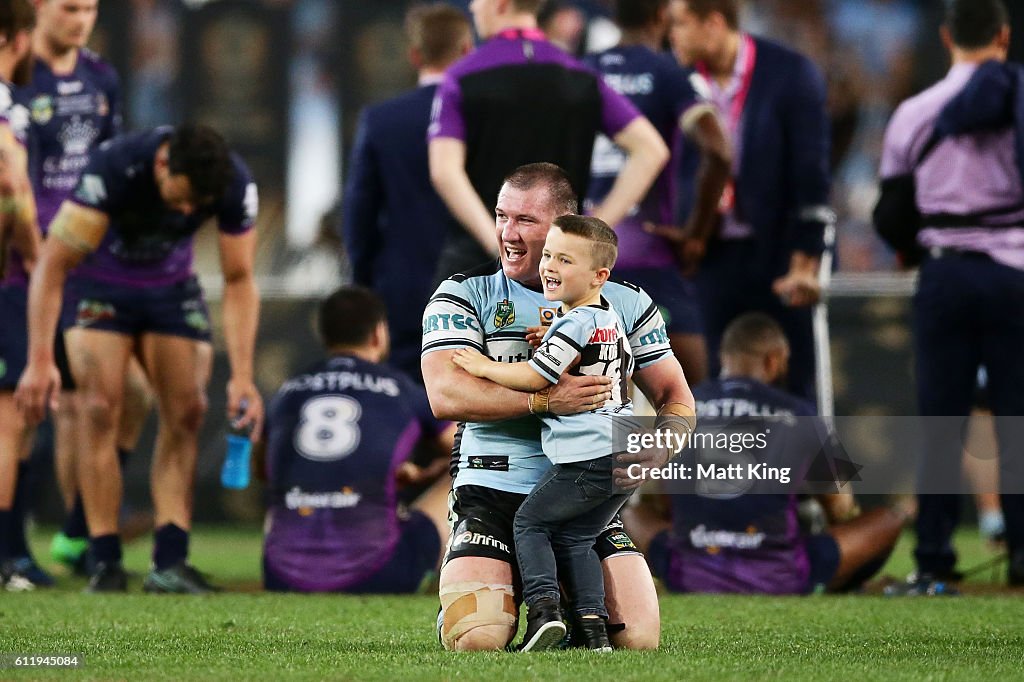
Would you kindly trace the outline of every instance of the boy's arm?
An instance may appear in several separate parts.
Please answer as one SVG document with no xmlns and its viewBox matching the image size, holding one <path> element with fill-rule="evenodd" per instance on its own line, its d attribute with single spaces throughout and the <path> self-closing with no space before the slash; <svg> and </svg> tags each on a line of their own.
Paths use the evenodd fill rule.
<svg viewBox="0 0 1024 682">
<path fill-rule="evenodd" d="M 531 392 L 540 390 L 549 386 L 551 382 L 525 362 L 513 363 L 502 363 L 494 361 L 474 350 L 466 349 L 460 349 L 455 352 L 452 359 L 454 363 L 476 377 L 487 379 L 502 386 L 515 390 Z"/>
</svg>

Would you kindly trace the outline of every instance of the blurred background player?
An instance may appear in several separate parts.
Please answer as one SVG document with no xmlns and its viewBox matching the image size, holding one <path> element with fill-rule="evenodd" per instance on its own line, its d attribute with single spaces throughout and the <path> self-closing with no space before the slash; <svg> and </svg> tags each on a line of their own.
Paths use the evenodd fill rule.
<svg viewBox="0 0 1024 682">
<path fill-rule="evenodd" d="M 429 133 L 429 153 L 431 180 L 459 224 L 451 223 L 438 270 L 438 280 L 479 265 L 497 254 L 493 209 L 508 169 L 535 162 L 552 162 L 567 171 L 577 196 L 583 196 L 589 181 L 591 159 L 596 133 L 603 132 L 626 152 L 628 159 L 612 188 L 591 214 L 614 226 L 641 200 L 668 159 L 668 151 L 654 127 L 625 99 L 609 88 L 598 76 L 545 39 L 536 22 L 541 0 L 473 0 L 470 7 L 478 35 L 486 42 L 447 71 L 435 99 Z M 510 258 L 521 259 L 524 253 L 505 254 Z"/>
<path fill-rule="evenodd" d="M 253 383 L 253 353 L 260 302 L 253 273 L 257 192 L 248 169 L 217 132 L 203 126 L 167 127 L 120 137 L 94 151 L 74 193 L 62 205 L 51 226 L 29 294 L 30 360 L 18 388 L 19 403 L 31 422 L 38 422 L 54 403 L 59 380 L 49 339 L 57 327 L 66 276 L 78 265 L 75 294 L 79 302 L 65 340 L 81 403 L 83 453 L 78 470 L 90 534 L 90 552 L 98 565 L 88 587 L 92 591 L 122 591 L 127 588 L 117 524 L 123 485 L 116 449 L 117 429 L 124 403 L 124 379 L 131 354 L 138 355 L 158 398 L 159 424 L 151 478 L 156 527 L 152 570 L 144 582 L 146 591 L 200 593 L 213 589 L 187 561 L 198 431 L 204 418 L 212 358 L 209 317 L 201 289 L 192 270 L 192 236 L 209 217 L 217 219 L 223 280 L 223 324 L 231 374 L 227 387 L 228 416 L 259 434 L 263 414 L 262 400 Z"/>
<path fill-rule="evenodd" d="M 696 280 L 708 349 L 709 375 L 718 374 L 718 348 L 724 328 L 736 315 L 753 310 L 765 312 L 781 323 L 793 352 L 788 388 L 807 399 L 815 399 L 814 347 L 810 308 L 819 298 L 818 265 L 824 246 L 824 229 L 832 214 L 827 206 L 829 195 L 829 130 L 823 77 L 809 59 L 783 46 L 747 34 L 738 28 L 739 0 L 671 0 L 671 40 L 674 52 L 682 64 L 695 67 L 705 96 L 716 105 L 728 131 L 733 151 L 732 179 L 721 199 L 719 228 L 713 235 L 692 234 L 693 241 L 704 241 L 703 247 L 687 247 L 696 262 L 700 250 L 706 250 Z M 689 215 L 694 200 L 694 166 L 686 165 L 680 179 L 681 215 Z"/>
<path fill-rule="evenodd" d="M 651 121 L 674 156 L 641 202 L 632 208 L 615 229 L 619 239 L 619 257 L 615 278 L 639 285 L 656 301 L 665 317 L 671 346 L 690 383 L 700 383 L 706 378 L 707 354 L 694 285 L 679 272 L 690 269 L 696 259 L 690 249 L 701 247 L 717 225 L 717 205 L 730 174 L 731 158 L 730 146 L 713 105 L 700 100 L 685 73 L 671 57 L 660 52 L 668 31 L 668 0 L 618 0 L 615 4 L 615 19 L 623 34 L 618 47 L 587 57 L 586 62 L 601 72 L 608 86 L 625 96 Z M 671 227 L 676 201 L 673 176 L 677 172 L 680 132 L 692 137 L 699 149 L 703 163 L 696 184 L 697 197 L 683 232 Z M 626 162 L 626 154 L 603 135 L 595 141 L 590 183 L 584 209 L 588 212 L 605 198 Z"/>
<path fill-rule="evenodd" d="M 973 406 L 978 368 L 986 367 L 988 404 L 994 416 L 999 455 L 999 487 L 1009 557 L 1008 580 L 1011 585 L 1024 585 L 1024 478 L 1020 453 L 1024 445 L 1024 434 L 1019 415 L 1024 414 L 1024 364 L 1019 356 L 1024 337 L 1024 201 L 1021 165 L 1024 161 L 1024 114 L 1011 104 L 1020 96 L 1024 68 L 1006 63 L 1010 40 L 1009 14 L 1001 0 L 953 0 L 941 31 L 953 65 L 944 79 L 900 105 L 887 127 L 879 175 L 884 179 L 911 173 L 915 180 L 914 202 L 921 215 L 921 229 L 915 237 L 924 254 L 912 309 L 917 399 L 920 414 L 929 418 L 919 472 L 916 571 L 910 593 L 928 593 L 934 583 L 958 579 L 952 537 L 961 513 L 961 429 Z"/>
<path fill-rule="evenodd" d="M 398 509 L 396 482 L 419 477 L 422 472 L 407 462 L 415 445 L 421 441 L 431 446 L 435 456 L 444 457 L 451 452 L 456 426 L 433 418 L 424 390 L 401 373 L 383 366 L 390 345 L 384 303 L 371 291 L 356 287 L 338 290 L 320 304 L 319 331 L 329 357 L 285 382 L 268 407 L 266 434 L 266 471 L 271 503 L 267 516 L 263 563 L 265 588 L 276 591 L 375 593 L 414 592 L 437 569 L 448 533 L 446 500 L 451 481 L 446 474 L 405 512 Z"/>
<path fill-rule="evenodd" d="M 18 99 L 15 84 L 24 85 L 31 75 L 31 33 L 35 16 L 29 0 L 0 0 L 0 321 L 0 470 L 0 584 L 13 591 L 52 584 L 52 580 L 36 566 L 29 555 L 19 517 L 13 508 L 19 473 L 19 463 L 30 452 L 32 428 L 17 408 L 14 397 L 17 378 L 25 364 L 27 353 L 27 331 L 24 324 L 27 295 L 24 281 L 5 277 L 11 261 L 16 259 L 30 269 L 34 267 L 40 245 L 34 200 L 28 175 L 28 110 Z"/>
<path fill-rule="evenodd" d="M 413 7 L 406 16 L 406 34 L 410 44 L 409 59 L 418 72 L 419 86 L 414 90 L 366 108 L 361 115 L 350 162 L 344 195 L 342 231 L 353 271 L 353 282 L 372 289 L 383 298 L 389 315 L 392 349 L 389 363 L 421 382 L 419 357 L 421 315 L 435 282 L 435 272 L 451 216 L 430 181 L 426 136 L 433 99 L 446 67 L 472 50 L 472 28 L 464 12 L 443 2 Z"/>
<path fill-rule="evenodd" d="M 752 492 L 722 499 L 717 495 L 670 494 L 671 519 L 657 518 L 641 507 L 622 510 L 627 530 L 647 556 L 656 575 L 673 591 L 799 594 L 819 590 L 843 591 L 857 588 L 881 568 L 894 547 L 908 514 L 898 509 L 880 508 L 859 515 L 851 495 L 823 495 L 822 503 L 830 523 L 824 534 L 806 535 L 799 530 L 797 496 L 793 494 Z M 721 377 L 694 389 L 699 420 L 728 427 L 728 415 L 762 415 L 772 432 L 758 462 L 793 462 L 804 457 L 808 463 L 821 451 L 822 443 L 812 421 L 815 405 L 776 387 L 784 382 L 790 351 L 781 327 L 766 314 L 747 313 L 734 320 L 725 331 L 721 346 Z M 797 424 L 787 427 L 780 417 L 798 417 Z M 791 451 L 806 441 L 805 453 Z M 813 437 L 801 439 L 801 431 Z"/>
<path fill-rule="evenodd" d="M 33 161 L 30 174 L 37 203 L 40 229 L 45 236 L 52 218 L 78 182 L 79 175 L 88 162 L 90 150 L 121 132 L 121 95 L 119 79 L 113 67 L 85 47 L 97 19 L 98 0 L 35 0 L 37 18 L 33 36 L 34 69 L 31 84 L 21 90 L 31 118 L 30 139 Z M 58 410 L 53 414 L 55 430 L 54 459 L 58 482 L 68 515 L 64 528 L 54 538 L 50 551 L 55 559 L 84 568 L 84 552 L 88 545 L 88 533 L 75 473 L 79 443 L 77 428 L 78 414 L 73 396 L 74 383 L 68 367 L 62 334 L 56 336 L 55 358 L 62 375 L 62 395 Z M 138 440 L 151 400 L 139 362 L 132 361 L 127 383 L 129 397 L 122 418 L 118 449 L 122 464 Z M 15 507 L 21 516 L 16 531 L 24 535 L 24 512 L 31 507 L 32 459 L 22 462 Z M 27 275 L 16 258 L 10 276 L 27 283 Z M 67 297 L 68 304 L 73 306 L 73 297 Z M 75 288 L 72 276 L 68 288 Z"/>
</svg>

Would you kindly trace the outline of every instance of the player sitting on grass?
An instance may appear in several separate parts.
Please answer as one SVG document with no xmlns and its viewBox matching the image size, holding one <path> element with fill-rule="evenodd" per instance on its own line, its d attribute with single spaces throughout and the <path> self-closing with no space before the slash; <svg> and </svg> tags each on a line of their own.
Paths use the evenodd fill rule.
<svg viewBox="0 0 1024 682">
<path fill-rule="evenodd" d="M 609 376 L 612 380 L 612 398 L 595 410 L 572 416 L 545 416 L 542 441 L 545 454 L 554 464 L 535 486 L 514 517 L 514 537 L 528 611 L 528 625 L 521 650 L 525 651 L 555 647 L 567 632 L 560 609 L 556 562 L 568 569 L 565 582 L 572 586 L 574 607 L 588 649 L 611 651 L 605 624 L 607 617 L 602 570 L 593 546 L 596 539 L 628 497 L 627 492 L 615 492 L 612 483 L 613 460 L 610 433 L 612 416 L 633 414 L 625 386 L 633 368 L 633 356 L 618 317 L 601 292 L 617 256 L 617 236 L 602 220 L 569 214 L 556 219 L 548 233 L 540 263 L 540 272 L 546 300 L 562 301 L 560 316 L 551 326 L 529 362 L 507 364 L 493 361 L 474 350 L 460 349 L 452 360 L 471 374 L 516 390 L 535 392 L 557 382 L 566 370 L 574 375 Z"/>
</svg>

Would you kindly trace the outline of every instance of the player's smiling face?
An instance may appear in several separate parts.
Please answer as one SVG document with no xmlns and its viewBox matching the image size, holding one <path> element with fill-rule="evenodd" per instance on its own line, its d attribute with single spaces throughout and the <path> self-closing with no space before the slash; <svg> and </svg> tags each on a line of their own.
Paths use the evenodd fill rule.
<svg viewBox="0 0 1024 682">
<path fill-rule="evenodd" d="M 554 301 L 562 301 L 569 309 L 590 296 L 595 286 L 601 286 L 593 264 L 592 245 L 588 240 L 576 235 L 566 234 L 556 226 L 552 226 L 545 242 L 539 267 L 539 271 L 545 298 Z"/>
<path fill-rule="evenodd" d="M 536 186 L 527 190 L 521 190 L 506 184 L 500 191 L 495 209 L 497 234 L 503 271 L 508 277 L 525 285 L 535 285 L 539 283 L 538 268 L 544 243 L 551 223 L 558 216 L 545 186 Z"/>
</svg>

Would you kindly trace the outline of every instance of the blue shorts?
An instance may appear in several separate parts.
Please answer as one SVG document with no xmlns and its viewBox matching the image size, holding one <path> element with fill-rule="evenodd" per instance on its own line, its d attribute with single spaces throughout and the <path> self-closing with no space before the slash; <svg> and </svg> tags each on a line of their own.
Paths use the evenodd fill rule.
<svg viewBox="0 0 1024 682">
<path fill-rule="evenodd" d="M 416 510 L 410 510 L 408 518 L 400 521 L 400 537 L 393 554 L 388 562 L 373 575 L 354 585 L 350 585 L 339 592 L 358 594 L 395 594 L 416 592 L 425 579 L 435 570 L 442 545 L 436 527 L 429 517 Z M 264 588 L 268 591 L 282 592 L 297 591 L 293 587 L 274 574 L 264 558 L 263 562 Z"/>
<path fill-rule="evenodd" d="M 668 334 L 703 334 L 703 328 L 695 285 L 673 267 L 661 268 L 615 268 L 614 279 L 627 281 L 641 287 L 659 307 L 666 322 Z"/>
<path fill-rule="evenodd" d="M 107 331 L 135 337 L 147 333 L 181 337 L 207 342 L 212 340 L 208 309 L 196 276 L 174 284 L 154 287 L 116 285 L 80 277 L 69 283 L 67 297 L 74 304 L 65 306 L 63 323 L 66 330 L 72 327 Z"/>
<path fill-rule="evenodd" d="M 840 561 L 839 545 L 831 534 L 823 533 L 804 537 L 806 551 L 810 568 L 805 593 L 823 591 L 830 584 L 838 569 Z M 671 569 L 675 550 L 672 545 L 669 531 L 662 531 L 652 539 L 646 555 L 647 560 L 653 574 L 660 579 L 671 589 L 676 589 L 670 584 L 672 580 Z"/>
<path fill-rule="evenodd" d="M 19 284 L 0 285 L 0 365 L 0 391 L 13 391 L 26 366 L 28 349 L 27 312 L 27 287 Z M 62 333 L 58 330 L 54 344 L 54 358 L 61 375 L 62 389 L 73 390 L 75 386 L 69 367 Z"/>
</svg>

